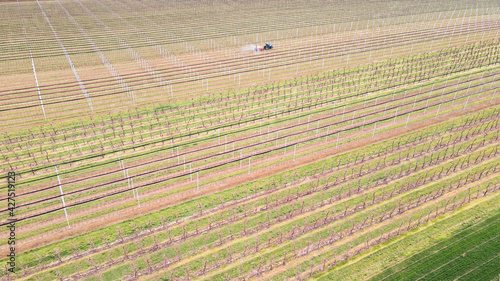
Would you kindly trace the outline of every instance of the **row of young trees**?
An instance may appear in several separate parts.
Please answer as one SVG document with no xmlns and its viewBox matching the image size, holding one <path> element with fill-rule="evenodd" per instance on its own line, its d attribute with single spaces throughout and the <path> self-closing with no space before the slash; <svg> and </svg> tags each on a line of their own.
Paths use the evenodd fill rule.
<svg viewBox="0 0 500 281">
<path fill-rule="evenodd" d="M 291 189 L 286 196 L 278 201 L 278 197 L 274 201 L 272 196 L 268 196 L 270 200 L 260 207 L 254 210 L 246 211 L 237 217 L 234 217 L 234 209 L 240 209 L 237 205 L 233 205 L 232 202 L 236 204 L 242 204 L 241 199 L 237 199 L 242 195 L 235 195 L 234 201 L 225 203 L 219 198 L 221 208 L 232 208 L 233 212 L 233 216 L 228 213 L 229 217 L 212 223 L 205 222 L 207 229 L 198 229 L 198 223 L 196 223 L 196 229 L 192 229 L 193 232 L 187 234 L 185 226 L 178 237 L 171 237 L 169 233 L 169 238 L 165 243 L 166 247 L 171 245 L 171 243 L 181 243 L 188 239 L 201 235 L 210 231 L 235 222 L 253 214 L 261 212 L 269 212 L 270 209 L 275 210 L 278 206 L 292 204 L 300 199 L 313 193 L 319 193 L 323 192 L 323 199 L 315 205 L 304 208 L 304 205 L 291 213 L 276 217 L 276 223 L 290 219 L 304 212 L 311 212 L 325 204 L 331 204 L 336 202 L 343 198 L 348 198 L 361 192 L 365 193 L 367 189 L 372 189 L 364 184 L 362 189 L 356 179 L 360 177 L 366 177 L 375 178 L 378 176 L 373 174 L 373 172 L 381 169 L 387 165 L 396 166 L 400 165 L 402 161 L 410 161 L 412 157 L 423 163 L 422 165 L 430 165 L 437 166 L 450 157 L 456 157 L 468 152 L 468 148 L 474 151 L 482 147 L 481 142 L 479 142 L 478 147 L 473 149 L 468 143 L 469 142 L 473 144 L 479 140 L 482 140 L 480 136 L 486 132 L 490 132 L 495 129 L 492 126 L 496 120 L 494 113 L 486 119 L 481 121 L 482 125 L 475 123 L 482 118 L 478 115 L 468 120 L 469 124 L 464 131 L 461 131 L 462 126 L 458 124 L 450 128 L 459 131 L 454 134 L 455 139 L 450 138 L 446 143 L 444 138 L 431 139 L 427 141 L 423 134 L 415 135 L 412 141 L 405 145 L 401 145 L 396 142 L 386 148 L 389 150 L 369 157 L 374 159 L 367 160 L 365 156 L 358 155 L 356 156 L 352 155 L 352 160 L 340 160 L 339 162 L 347 161 L 350 165 L 342 165 L 343 174 L 336 162 L 332 162 L 330 169 L 325 171 L 325 167 L 316 170 L 313 174 L 321 175 L 323 182 L 326 177 L 325 186 L 320 188 L 316 182 L 316 179 L 312 179 L 307 190 L 303 192 L 297 193 L 290 194 Z M 443 170 L 439 171 L 439 167 L 436 167 L 433 175 L 431 176 L 426 173 L 423 179 L 419 179 L 411 185 L 409 181 L 408 185 L 404 184 L 399 187 L 395 186 L 393 192 L 383 192 L 379 196 L 386 199 L 413 188 L 423 185 L 428 182 L 443 177 L 449 173 L 455 172 L 460 163 L 459 161 L 453 170 L 453 165 L 449 169 Z M 415 155 L 415 151 L 413 151 L 413 156 L 410 156 L 410 150 L 420 142 L 423 142 L 416 147 L 422 147 L 424 155 L 434 154 L 439 151 L 446 151 L 454 145 L 458 146 L 462 142 L 461 150 L 455 151 L 450 155 L 445 152 L 442 159 L 439 152 L 437 157 L 432 157 L 433 162 L 422 161 L 422 154 Z M 243 235 L 250 235 L 268 227 L 269 223 L 274 224 L 273 222 L 261 222 L 253 228 L 245 229 Z M 406 164 L 400 172 L 396 171 L 389 181 L 393 181 L 400 177 L 405 177 L 414 170 L 408 164 L 408 171 L 406 171 Z M 149 230 L 141 234 L 137 232 L 136 227 L 135 233 L 131 238 L 135 240 L 147 235 L 151 236 L 152 228 L 150 224 Z M 380 202 L 375 196 L 371 199 L 368 195 L 360 206 L 364 206 Z M 346 182 L 347 186 L 343 185 L 339 187 L 338 195 L 333 197 L 328 198 L 328 190 L 336 187 Z M 481 158 L 489 157 L 496 151 L 491 149 L 490 155 L 477 153 L 476 164 L 484 160 Z M 469 165 L 470 159 L 463 159 L 463 163 L 459 169 L 466 169 Z M 392 159 L 390 164 L 382 164 L 387 158 L 389 151 L 392 153 L 388 159 Z M 386 182 L 381 182 L 372 180 L 374 188 L 375 187 Z M 293 184 L 298 184 L 295 175 L 286 182 L 293 181 Z M 95 249 L 81 254 L 85 256 L 96 252 Z M 465 141 L 473 136 L 479 136 L 474 141 Z M 201 209 L 199 216 L 208 214 Z M 234 233 L 224 239 L 224 241 L 235 235 L 239 234 Z M 123 243 L 127 241 L 121 238 L 116 242 Z M 343 177 L 350 171 L 350 176 L 344 179 Z M 356 171 L 352 171 L 351 165 L 356 167 Z M 299 175 L 299 177 L 308 177 L 311 175 Z M 467 178 L 464 185 L 471 181 Z M 214 246 L 219 245 L 217 241 L 214 241 Z M 330 175 L 335 172 L 337 176 L 334 182 L 335 175 Z M 424 166 L 414 165 L 420 169 Z M 495 138 L 489 140 L 494 143 Z M 277 184 L 269 184 L 270 187 Z M 281 187 L 287 188 L 287 184 Z M 267 195 L 258 194 L 262 197 Z M 408 150 L 407 154 L 403 150 Z M 145 249 L 145 254 L 149 251 Z M 80 258 L 80 253 L 76 255 Z M 371 168 L 362 168 L 366 166 Z M 354 209 L 359 208 L 356 205 Z M 396 188 L 401 189 L 399 192 Z M 486 173 L 492 172 L 488 170 Z M 157 247 L 151 246 L 155 249 Z M 486 131 L 481 130 L 484 128 Z M 165 228 L 161 227 L 160 230 Z M 359 167 L 359 173 L 357 170 Z M 214 210 L 210 210 L 212 213 Z M 280 210 L 278 213 L 282 213 Z M 104 239 L 107 241 L 110 239 Z M 327 193 L 325 197 L 325 192 Z"/>
</svg>

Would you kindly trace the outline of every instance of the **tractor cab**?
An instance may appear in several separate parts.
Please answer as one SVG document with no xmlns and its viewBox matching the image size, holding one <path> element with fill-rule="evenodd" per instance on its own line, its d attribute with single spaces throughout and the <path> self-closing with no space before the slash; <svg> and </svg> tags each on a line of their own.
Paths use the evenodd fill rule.
<svg viewBox="0 0 500 281">
<path fill-rule="evenodd" d="M 266 42 L 264 48 L 264 50 L 268 50 L 273 48 L 273 47 L 270 43 Z"/>
</svg>

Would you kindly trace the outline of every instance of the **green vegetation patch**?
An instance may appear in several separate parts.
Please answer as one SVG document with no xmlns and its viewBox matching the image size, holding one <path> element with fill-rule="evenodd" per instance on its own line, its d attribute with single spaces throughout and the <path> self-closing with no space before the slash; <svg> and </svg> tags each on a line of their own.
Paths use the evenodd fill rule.
<svg viewBox="0 0 500 281">
<path fill-rule="evenodd" d="M 428 227 L 421 231 L 410 232 L 403 239 L 382 248 L 354 263 L 330 272 L 326 275 L 314 276 L 321 280 L 343 280 L 347 275 L 349 280 L 360 278 L 366 280 L 495 280 L 500 272 L 500 209 L 497 207 L 485 214 L 480 205 L 471 210 L 467 210 Z M 489 204 L 498 203 L 498 197 Z M 360 266 L 366 269 L 359 272 Z M 370 275 L 379 271 L 377 275 Z"/>
</svg>

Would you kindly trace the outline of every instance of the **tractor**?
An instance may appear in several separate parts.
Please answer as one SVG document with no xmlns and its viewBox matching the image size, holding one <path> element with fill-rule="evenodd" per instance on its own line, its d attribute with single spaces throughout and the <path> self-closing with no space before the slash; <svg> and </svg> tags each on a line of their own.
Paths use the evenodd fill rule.
<svg viewBox="0 0 500 281">
<path fill-rule="evenodd" d="M 254 48 L 254 51 L 257 52 L 264 50 L 268 50 L 273 48 L 273 46 L 271 44 L 266 42 L 264 46 L 260 46 L 256 45 Z"/>
<path fill-rule="evenodd" d="M 273 48 L 273 46 L 269 43 L 266 42 L 264 47 L 263 48 L 264 50 L 268 50 Z"/>
</svg>

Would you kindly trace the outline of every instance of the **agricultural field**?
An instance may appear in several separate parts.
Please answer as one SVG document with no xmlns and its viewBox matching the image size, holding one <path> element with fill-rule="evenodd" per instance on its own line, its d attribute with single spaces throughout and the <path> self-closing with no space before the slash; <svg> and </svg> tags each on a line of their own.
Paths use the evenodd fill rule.
<svg viewBox="0 0 500 281">
<path fill-rule="evenodd" d="M 497 280 L 500 275 L 500 123 L 500 80 L 500 2 L 491 0 L 419 1 L 360 0 L 226 1 L 41 0 L 15 1 L 0 1 L 0 163 L 2 186 L 0 193 L 0 280 L 441 280 Z M 254 51 L 268 42 L 274 47 L 270 50 Z"/>
</svg>

